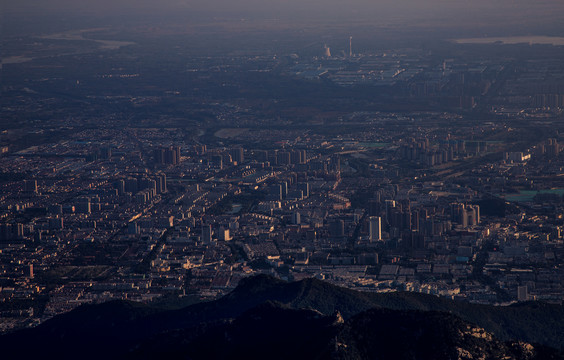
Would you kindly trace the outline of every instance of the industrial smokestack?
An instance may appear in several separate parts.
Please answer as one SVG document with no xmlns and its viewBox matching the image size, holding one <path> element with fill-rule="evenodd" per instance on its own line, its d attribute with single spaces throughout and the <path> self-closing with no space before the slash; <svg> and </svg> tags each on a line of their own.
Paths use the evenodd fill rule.
<svg viewBox="0 0 564 360">
<path fill-rule="evenodd" d="M 331 55 L 330 48 L 326 45 L 324 45 L 324 56 L 328 58 L 332 56 Z"/>
</svg>

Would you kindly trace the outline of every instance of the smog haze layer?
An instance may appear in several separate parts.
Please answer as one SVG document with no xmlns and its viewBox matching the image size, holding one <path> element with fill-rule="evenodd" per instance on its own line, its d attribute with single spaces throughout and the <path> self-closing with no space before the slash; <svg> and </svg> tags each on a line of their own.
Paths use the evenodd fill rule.
<svg viewBox="0 0 564 360">
<path fill-rule="evenodd" d="M 104 0 L 93 2 L 85 1 L 51 0 L 47 1 L 26 0 L 3 4 L 2 32 L 4 36 L 51 31 L 66 30 L 88 26 L 129 25 L 177 25 L 214 24 L 227 21 L 252 22 L 265 21 L 304 26 L 317 26 L 324 24 L 347 26 L 358 24 L 373 26 L 395 26 L 403 28 L 422 28 L 457 29 L 481 36 L 494 32 L 499 35 L 526 35 L 535 34 L 558 35 L 563 29 L 561 15 L 564 11 L 564 3 L 556 0 L 541 1 L 509 0 L 486 1 L 438 0 L 380 0 L 376 1 L 356 0 L 344 2 L 333 0 L 277 1 L 241 0 L 235 1 L 219 0 L 205 1 L 201 0 L 185 1 L 180 0 L 148 1 L 120 0 L 116 1 Z"/>
</svg>

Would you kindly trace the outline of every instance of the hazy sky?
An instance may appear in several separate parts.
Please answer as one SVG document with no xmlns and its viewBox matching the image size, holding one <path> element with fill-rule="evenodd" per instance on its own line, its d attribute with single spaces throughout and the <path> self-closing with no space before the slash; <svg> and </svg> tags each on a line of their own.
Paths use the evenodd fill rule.
<svg viewBox="0 0 564 360">
<path fill-rule="evenodd" d="M 315 15 L 315 11 L 337 14 L 340 12 L 351 13 L 355 12 L 373 14 L 392 11 L 399 12 L 414 13 L 422 11 L 426 13 L 439 12 L 494 12 L 498 14 L 533 11 L 541 9 L 562 9 L 564 1 L 560 0 L 95 0 L 7 0 L 2 2 L 5 10 L 39 10 L 85 12 L 93 11 L 100 12 L 122 11 L 127 10 L 136 11 L 160 9 L 164 11 L 173 11 L 179 9 L 190 9 L 194 11 L 215 11 L 224 13 L 245 14 L 268 13 L 274 15 L 278 12 L 287 13 L 307 11 Z"/>
<path fill-rule="evenodd" d="M 517 28 L 521 22 L 529 24 L 533 23 L 542 25 L 564 23 L 564 0 L 3 0 L 3 11 L 12 21 L 25 14 L 33 14 L 43 16 L 54 15 L 110 16 L 134 19 L 138 15 L 158 17 L 161 22 L 169 17 L 171 21 L 192 17 L 197 19 L 216 18 L 278 19 L 305 21 L 346 21 L 355 20 L 379 23 L 405 23 L 410 21 L 436 23 L 447 22 L 465 24 L 507 24 Z"/>
</svg>

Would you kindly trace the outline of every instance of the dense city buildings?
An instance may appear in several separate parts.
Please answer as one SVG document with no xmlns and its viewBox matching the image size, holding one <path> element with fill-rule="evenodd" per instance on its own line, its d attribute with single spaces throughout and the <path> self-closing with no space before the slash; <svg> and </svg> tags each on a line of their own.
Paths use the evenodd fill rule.
<svg viewBox="0 0 564 360">
<path fill-rule="evenodd" d="M 34 325 L 82 305 L 122 298 L 152 304 L 172 297 L 183 303 L 220 297 L 235 288 L 241 279 L 254 274 L 267 274 L 290 281 L 313 277 L 349 288 L 372 292 L 410 291 L 481 304 L 507 304 L 535 299 L 561 304 L 564 299 L 564 160 L 562 126 L 564 86 L 563 47 L 544 44 L 468 44 L 448 40 L 429 45 L 406 42 L 396 47 L 355 38 L 355 51 L 349 36 L 308 34 L 272 49 L 221 40 L 222 49 L 201 51 L 173 37 L 155 43 L 126 33 L 132 41 L 117 43 L 109 49 L 87 39 L 117 36 L 105 29 L 69 33 L 72 44 L 62 35 L 16 39 L 30 59 L 3 63 L 0 155 L 0 332 Z M 48 53 L 56 46 L 59 55 L 35 55 L 28 42 Z"/>
</svg>

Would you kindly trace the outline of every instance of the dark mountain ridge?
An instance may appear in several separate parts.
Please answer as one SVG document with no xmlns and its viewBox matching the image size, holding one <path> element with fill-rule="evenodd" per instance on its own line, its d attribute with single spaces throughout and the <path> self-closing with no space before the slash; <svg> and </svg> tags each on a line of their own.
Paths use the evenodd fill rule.
<svg viewBox="0 0 564 360">
<path fill-rule="evenodd" d="M 47 321 L 35 328 L 20 331 L 0 337 L 0 347 L 8 354 L 22 354 L 32 356 L 54 355 L 60 358 L 91 357 L 122 358 L 127 355 L 134 358 L 142 358 L 149 354 L 157 355 L 169 352 L 195 358 L 207 352 L 213 358 L 223 358 L 231 352 L 251 356 L 248 349 L 254 344 L 257 357 L 265 356 L 255 339 L 275 349 L 279 340 L 296 346 L 287 348 L 288 353 L 278 352 L 290 356 L 306 352 L 299 346 L 301 338 L 318 345 L 313 347 L 314 358 L 364 358 L 371 348 L 363 342 L 356 340 L 360 334 L 370 334 L 366 331 L 358 332 L 364 318 L 379 325 L 382 316 L 393 329 L 395 316 L 399 325 L 403 316 L 423 325 L 412 330 L 424 333 L 434 328 L 445 328 L 443 323 L 426 326 L 438 315 L 471 327 L 479 327 L 491 335 L 488 339 L 500 342 L 494 346 L 511 353 L 512 345 L 498 345 L 510 340 L 543 345 L 531 347 L 543 350 L 546 345 L 560 350 L 564 345 L 564 310 L 562 306 L 535 302 L 503 307 L 486 306 L 454 301 L 434 296 L 415 293 L 392 293 L 382 294 L 361 292 L 339 287 L 317 279 L 307 279 L 296 282 L 287 282 L 263 275 L 243 279 L 235 290 L 218 300 L 200 303 L 177 310 L 162 310 L 141 304 L 124 301 L 114 301 L 103 304 L 83 306 Z M 345 343 L 357 344 L 345 351 L 336 351 L 335 338 L 343 337 Z M 474 352 L 490 349 L 487 344 L 480 344 Z M 385 338 L 381 333 L 372 333 L 375 339 Z M 212 346 L 212 342 L 223 343 L 221 349 Z M 406 333 L 397 332 L 409 338 L 409 326 Z M 516 352 L 511 358 L 521 359 Z M 418 347 L 409 350 L 417 354 Z M 534 359 L 536 349 L 529 355 Z M 431 337 L 429 341 L 441 340 Z"/>
</svg>

